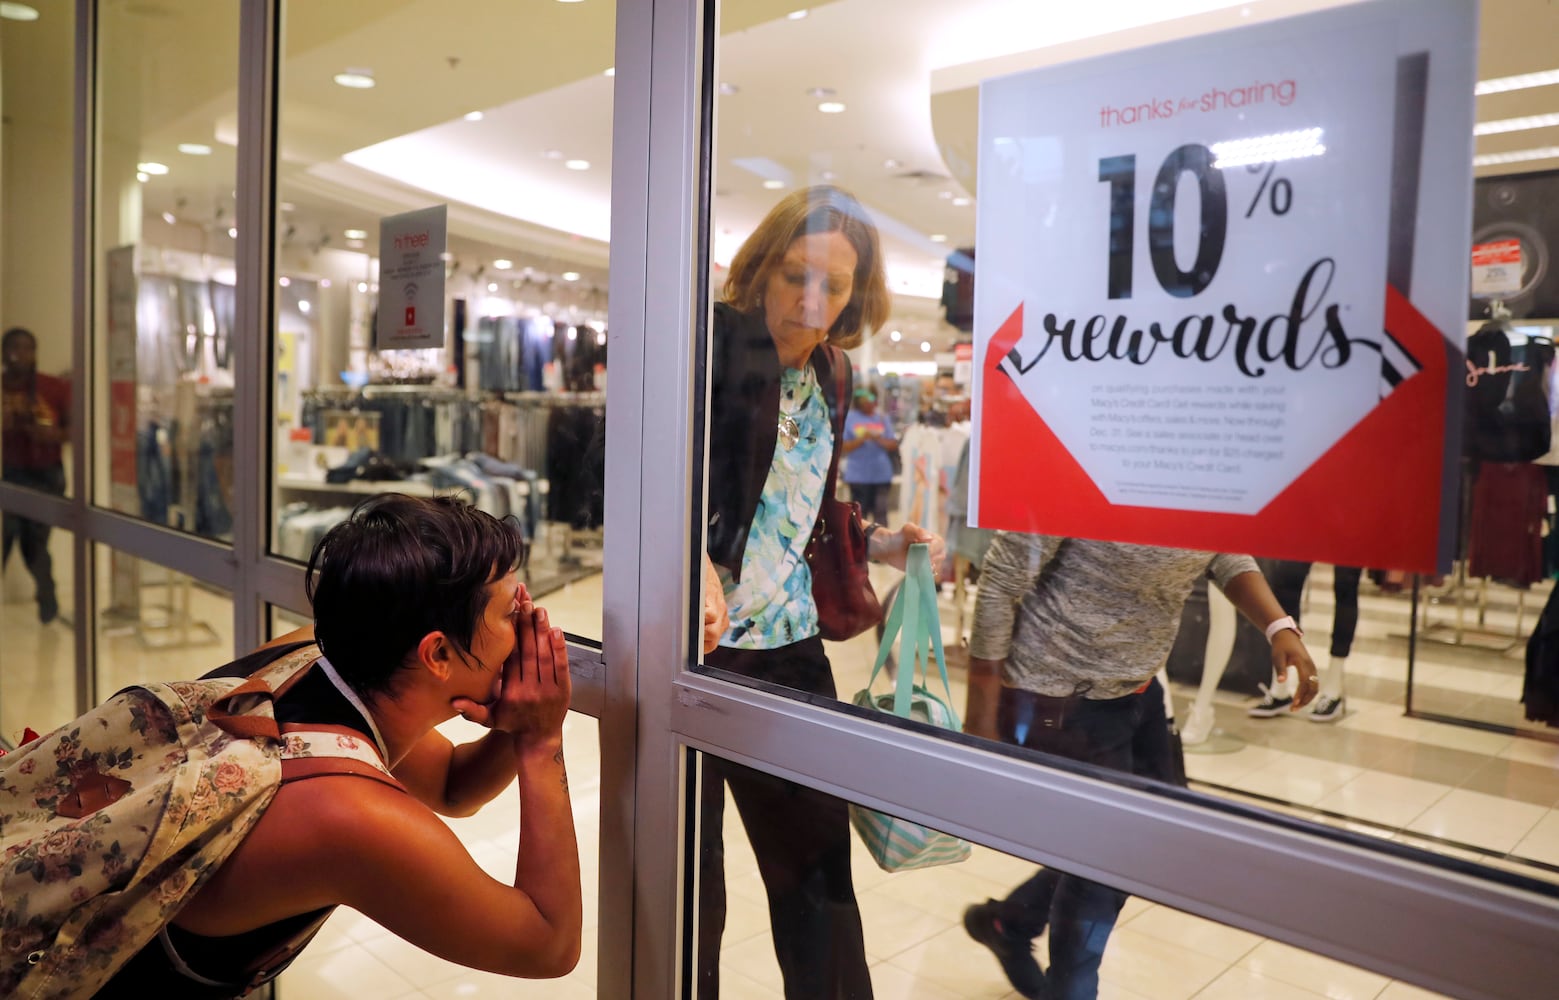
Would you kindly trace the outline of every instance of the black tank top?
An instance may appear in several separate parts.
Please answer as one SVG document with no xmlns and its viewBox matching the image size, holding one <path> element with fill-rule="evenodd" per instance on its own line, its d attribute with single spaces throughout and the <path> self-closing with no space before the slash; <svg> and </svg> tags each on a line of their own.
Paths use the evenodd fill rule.
<svg viewBox="0 0 1559 1000">
<path fill-rule="evenodd" d="M 264 969 L 266 981 L 280 974 L 335 909 L 329 906 L 231 936 L 200 936 L 170 924 L 95 994 L 97 1000 L 137 1000 L 153 997 L 177 997 L 183 1000 L 227 1000 L 241 996 L 256 984 L 252 977 L 258 963 L 301 934 L 307 935 L 275 969 Z M 372 726 L 321 670 L 311 670 L 274 705 L 278 723 L 325 723 L 350 727 L 373 741 Z M 207 678 L 246 677 L 308 643 L 299 642 L 257 651 L 203 676 Z"/>
</svg>

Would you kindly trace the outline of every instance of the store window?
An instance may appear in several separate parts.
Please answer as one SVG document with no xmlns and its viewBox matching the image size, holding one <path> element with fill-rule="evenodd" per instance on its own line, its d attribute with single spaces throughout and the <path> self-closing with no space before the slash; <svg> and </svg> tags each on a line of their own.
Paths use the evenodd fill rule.
<svg viewBox="0 0 1559 1000">
<path fill-rule="evenodd" d="M 494 515 L 516 519 L 530 543 L 522 570 L 529 591 L 568 632 L 600 638 L 608 256 L 614 6 L 592 1 L 493 8 L 490 4 L 362 6 L 347 18 L 333 4 L 289 3 L 281 59 L 274 353 L 273 552 L 306 561 L 314 542 L 364 496 L 386 490 L 425 495 L 455 493 Z"/>
<path fill-rule="evenodd" d="M 110 546 L 98 543 L 93 549 L 96 575 L 96 683 L 100 701 L 129 684 L 194 679 L 233 660 L 233 598 L 230 592 L 163 565 L 136 558 Z"/>
<path fill-rule="evenodd" d="M 1132 74 L 1126 52 L 1296 14 L 1296 5 L 1198 3 L 1094 6 L 1063 26 L 1037 8 L 1027 20 L 1000 3 L 893 12 L 869 0 L 843 0 L 772 17 L 717 42 L 710 82 L 714 132 L 709 234 L 705 539 L 732 621 L 701 667 L 735 683 L 767 682 L 815 703 L 892 721 L 894 680 L 912 660 L 900 645 L 876 673 L 885 626 L 944 644 L 947 682 L 934 669 L 901 710 L 928 736 L 979 741 L 1037 764 L 1125 771 L 1201 793 L 1552 882 L 1559 818 L 1553 747 L 1526 720 L 1548 701 L 1520 661 L 1553 585 L 1544 555 L 1552 502 L 1540 460 L 1548 454 L 1550 342 L 1541 290 L 1548 199 L 1493 173 L 1555 166 L 1525 117 L 1552 111 L 1556 89 L 1537 55 L 1515 58 L 1522 35 L 1558 27 L 1547 4 L 1515 3 L 1484 11 L 1479 61 L 1459 31 L 1436 65 L 1464 69 L 1458 100 L 1477 118 L 1477 197 L 1500 205 L 1509 229 L 1477 240 L 1516 243 L 1517 278 L 1494 357 L 1461 340 L 1464 229 L 1459 215 L 1418 208 L 1420 239 L 1380 236 L 1380 256 L 1399 295 L 1410 285 L 1452 318 L 1417 357 L 1451 359 L 1414 386 L 1415 360 L 1377 345 L 1359 379 L 1367 403 L 1404 416 L 1404 440 L 1453 439 L 1441 386 L 1463 386 L 1464 362 L 1499 391 L 1486 401 L 1493 420 L 1522 406 L 1519 424 L 1495 429 L 1531 454 L 1437 455 L 1425 490 L 1392 471 L 1406 449 L 1394 443 L 1336 473 L 1334 490 L 1253 510 L 1287 509 L 1292 530 L 1235 528 L 1185 515 L 1187 547 L 1140 539 L 1144 488 L 1176 513 L 1226 501 L 1211 477 L 1283 456 L 1262 447 L 1263 436 L 1334 419 L 1338 396 L 1301 391 L 1216 424 L 1239 460 L 1195 454 L 1194 420 L 1127 415 L 1119 431 L 1088 392 L 1128 415 L 1147 408 L 1114 381 L 1051 383 L 1054 427 L 1076 427 L 1081 454 L 1095 435 L 1148 470 L 1109 502 L 1077 461 L 1056 459 L 1066 435 L 1032 421 L 1001 424 L 981 386 L 1018 386 L 1043 352 L 1096 361 L 1129 345 L 1104 316 L 1067 325 L 1042 295 L 976 329 L 976 277 L 1004 292 L 1048 274 L 1056 297 L 1085 282 L 1114 302 L 1194 299 L 1217 272 L 1223 237 L 1242 238 L 1239 269 L 1266 253 L 1268 273 L 1287 273 L 1299 258 L 1281 226 L 1357 223 L 1342 201 L 1320 205 L 1315 170 L 1343 158 L 1349 126 L 1327 119 L 1335 150 L 1215 166 L 1193 135 L 1130 164 L 1041 129 L 985 143 L 983 82 L 1115 52 L 1110 72 Z M 877 625 L 850 615 L 860 582 L 823 568 L 846 531 L 828 494 L 863 506 L 872 584 L 884 607 L 913 585 L 930 602 Z M 1438 517 L 1448 574 L 1399 572 L 1376 537 L 1348 527 L 1366 509 L 1390 525 Z M 1029 213 L 1033 225 L 1011 237 L 1034 267 L 1008 274 L 978 252 L 990 224 Z M 1128 152 L 1153 108 L 1121 98 L 1089 119 Z M 1216 93 L 1209 106 L 1246 122 L 1236 103 L 1293 104 L 1279 80 Z M 757 850 L 763 822 L 795 821 L 789 799 L 736 800 Z M 1413 62 L 1391 55 L 1382 84 L 1411 118 Z M 1332 532 L 1332 562 L 1293 559 L 1292 532 Z M 1414 182 L 1468 200 L 1469 164 L 1455 184 L 1441 156 Z M 972 418 L 1006 431 L 1007 452 L 982 459 L 971 444 Z M 931 545 L 924 585 L 899 569 L 913 540 Z M 1090 205 L 1093 237 L 1074 239 L 1069 205 Z M 1487 341 L 1488 296 L 1473 302 L 1469 332 Z M 1258 283 L 1250 275 L 1218 291 L 1218 312 Z M 1080 193 L 1070 203 L 1028 190 L 1060 179 Z M 1037 97 L 1002 105 L 1015 116 L 1066 104 Z M 1077 514 L 1096 498 L 1106 510 L 1089 530 Z M 1275 64 L 1301 43 L 1270 34 Z M 1375 174 L 1402 161 L 1378 142 Z M 1106 80 L 1081 63 L 1069 80 Z M 977 499 L 1007 501 L 979 520 Z M 1291 669 L 1274 677 L 1275 652 Z"/>
<path fill-rule="evenodd" d="M 234 370 L 237 107 L 239 11 L 235 5 L 179 0 L 159 5 L 105 4 L 98 22 L 96 189 L 93 248 L 95 387 L 93 442 L 94 501 L 101 506 L 174 529 L 222 541 L 232 539 L 233 392 Z"/>
<path fill-rule="evenodd" d="M 0 246 L 0 324 L 4 331 L 0 357 L 3 366 L 3 431 L 0 435 L 0 458 L 4 482 L 62 496 L 69 493 L 70 454 L 79 434 L 71 419 L 72 397 L 78 393 L 72 344 L 72 229 L 67 223 L 73 212 L 72 166 L 75 95 L 73 64 L 74 8 L 67 2 L 41 2 L 34 5 L 14 4 L 0 15 L 0 96 L 4 113 L 0 183 L 0 208 L 5 220 Z M 8 555 L 13 536 L 6 534 Z"/>
<path fill-rule="evenodd" d="M 54 617 L 43 622 L 33 580 L 18 564 L 22 560 L 10 559 L 0 583 L 0 618 L 7 641 L 0 645 L 0 739 L 15 746 L 26 727 L 44 733 L 76 715 L 76 649 L 72 546 L 72 533 L 26 522 L 18 528 L 46 534 L 44 549 L 48 556 L 56 601 L 49 607 Z M 8 523 L 18 516 L 8 511 L 2 515 Z"/>
<path fill-rule="evenodd" d="M 793 995 L 823 996 L 840 987 L 849 996 L 912 996 L 966 1000 L 1014 997 L 1185 997 L 1226 998 L 1334 996 L 1427 1000 L 1437 994 L 1095 882 L 941 834 L 941 861 L 928 867 L 884 868 L 878 854 L 893 866 L 909 859 L 894 850 L 910 840 L 900 819 L 898 842 L 879 838 L 875 851 L 844 822 L 841 841 L 829 844 L 812 825 L 780 817 L 760 822 L 752 809 L 775 794 L 790 802 L 816 794 L 759 772 L 700 754 L 705 782 L 716 768 L 735 808 L 703 808 L 699 821 L 713 824 L 720 836 L 705 835 L 695 910 L 693 997 Z M 830 798 L 830 808 L 856 818 L 862 828 L 886 831 L 892 818 Z M 789 874 L 753 850 L 756 843 L 785 851 L 795 863 Z"/>
</svg>

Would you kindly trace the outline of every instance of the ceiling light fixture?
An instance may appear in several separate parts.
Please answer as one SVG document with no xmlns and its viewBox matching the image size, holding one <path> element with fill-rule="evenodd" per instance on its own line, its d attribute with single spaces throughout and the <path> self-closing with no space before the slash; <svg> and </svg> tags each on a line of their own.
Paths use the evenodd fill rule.
<svg viewBox="0 0 1559 1000">
<path fill-rule="evenodd" d="M 740 92 L 740 88 L 735 84 L 728 82 L 721 82 L 718 86 L 718 92 L 723 96 L 732 96 Z"/>
<path fill-rule="evenodd" d="M 924 353 L 930 353 L 932 348 L 930 343 L 927 341 L 922 341 L 920 345 L 920 350 Z"/>
<path fill-rule="evenodd" d="M 930 241 L 937 243 L 946 243 L 948 238 L 945 234 L 931 234 L 929 237 Z"/>
<path fill-rule="evenodd" d="M 563 281 L 571 282 L 578 281 L 580 277 L 579 272 L 567 271 L 562 273 L 561 277 Z"/>
<path fill-rule="evenodd" d="M 953 196 L 952 192 L 947 190 L 938 191 L 938 198 L 944 200 L 950 200 Z"/>
<path fill-rule="evenodd" d="M 362 240 L 367 238 L 367 232 L 360 229 L 346 229 L 343 234 L 347 239 Z"/>
<path fill-rule="evenodd" d="M 806 18 L 810 12 L 806 9 L 799 9 L 790 12 L 785 16 L 789 20 L 796 21 Z"/>
<path fill-rule="evenodd" d="M 557 2 L 567 4 L 571 4 L 583 2 L 583 0 L 557 0 Z"/>
<path fill-rule="evenodd" d="M 543 157 L 550 160 L 560 160 L 564 158 L 564 154 L 560 150 L 552 149 L 548 149 L 543 152 Z"/>
<path fill-rule="evenodd" d="M 1485 154 L 1474 157 L 1474 166 L 1492 166 L 1554 158 L 1559 158 L 1559 146 L 1548 146 L 1502 153 Z"/>
<path fill-rule="evenodd" d="M 809 96 L 816 98 L 823 98 L 835 96 L 836 92 L 833 88 L 827 87 L 817 86 L 809 88 L 806 92 Z"/>
<path fill-rule="evenodd" d="M 310 313 L 311 309 L 311 303 L 307 300 L 300 300 L 298 303 L 298 310 L 305 315 Z"/>
<path fill-rule="evenodd" d="M 566 161 L 564 165 L 568 169 L 576 171 L 584 171 L 590 169 L 590 162 L 582 159 L 571 159 Z"/>
<path fill-rule="evenodd" d="M 965 207 L 970 205 L 973 201 L 968 197 L 964 196 L 954 197 L 952 204 L 957 207 Z"/>
<path fill-rule="evenodd" d="M 230 238 L 236 239 L 238 234 L 236 227 L 230 227 L 227 232 Z"/>
<path fill-rule="evenodd" d="M 291 283 L 290 277 L 286 276 L 279 277 L 278 284 L 282 287 L 289 287 Z"/>
<path fill-rule="evenodd" d="M 837 174 L 831 170 L 824 170 L 819 175 L 820 179 L 826 182 L 831 182 L 837 178 Z"/>
<path fill-rule="evenodd" d="M 1559 84 L 1559 69 L 1522 74 L 1492 79 L 1478 82 L 1475 88 L 1475 94 L 1479 96 L 1490 94 Z"/>
<path fill-rule="evenodd" d="M 762 182 L 763 188 L 770 190 L 777 190 L 783 188 L 785 185 L 782 180 L 770 179 Z"/>
<path fill-rule="evenodd" d="M 165 211 L 161 215 L 162 219 L 169 225 L 175 225 L 177 221 L 176 217 L 170 212 Z"/>
<path fill-rule="evenodd" d="M 902 164 L 900 161 L 894 158 L 889 158 L 884 161 L 883 165 L 885 169 L 892 170 L 900 168 Z"/>
<path fill-rule="evenodd" d="M 478 122 L 483 120 L 485 116 L 483 112 L 478 110 L 467 113 L 467 114 L 463 116 L 465 121 L 472 122 Z"/>
<path fill-rule="evenodd" d="M 361 68 L 350 68 L 342 72 L 335 74 L 333 79 L 336 84 L 349 89 L 372 89 L 376 83 L 371 69 Z"/>
<path fill-rule="evenodd" d="M 332 284 L 330 279 L 326 278 L 320 278 L 319 284 L 321 288 L 330 288 Z"/>
<path fill-rule="evenodd" d="M 901 342 L 902 334 L 899 330 L 894 330 L 890 332 L 890 340 L 895 343 Z"/>
<path fill-rule="evenodd" d="M 500 270 L 507 270 L 511 269 L 513 265 L 512 261 L 505 259 L 496 259 L 493 263 L 494 268 Z"/>
<path fill-rule="evenodd" d="M 0 18 L 22 22 L 35 21 L 39 19 L 39 12 L 34 8 L 26 4 L 15 2 L 0 2 Z"/>
<path fill-rule="evenodd" d="M 1538 115 L 1518 117 L 1477 123 L 1474 128 L 1474 134 L 1478 136 L 1536 129 L 1559 125 L 1559 112 Z"/>
<path fill-rule="evenodd" d="M 495 283 L 489 283 L 487 286 L 487 291 L 490 293 L 494 293 L 498 291 L 498 285 Z"/>
<path fill-rule="evenodd" d="M 368 286 L 366 282 L 358 282 L 356 288 L 359 293 L 366 293 L 368 290 Z"/>
<path fill-rule="evenodd" d="M 136 177 L 139 182 L 144 183 L 148 182 L 151 176 L 144 171 L 137 171 Z"/>
<path fill-rule="evenodd" d="M 294 212 L 296 207 L 292 202 L 283 202 L 279 203 L 279 210 L 286 213 Z"/>
<path fill-rule="evenodd" d="M 818 104 L 817 109 L 821 112 L 827 114 L 837 114 L 846 111 L 846 105 L 841 102 L 833 101 L 826 101 Z"/>
<path fill-rule="evenodd" d="M 603 75 L 610 78 L 615 76 L 615 66 L 609 67 L 603 72 Z"/>
<path fill-rule="evenodd" d="M 187 155 L 202 156 L 210 155 L 212 151 L 211 146 L 199 143 L 180 143 L 177 147 L 179 152 Z"/>
<path fill-rule="evenodd" d="M 162 163 L 153 161 L 146 161 L 137 164 L 137 170 L 151 175 L 158 176 L 165 175 L 169 173 L 170 168 Z"/>
</svg>

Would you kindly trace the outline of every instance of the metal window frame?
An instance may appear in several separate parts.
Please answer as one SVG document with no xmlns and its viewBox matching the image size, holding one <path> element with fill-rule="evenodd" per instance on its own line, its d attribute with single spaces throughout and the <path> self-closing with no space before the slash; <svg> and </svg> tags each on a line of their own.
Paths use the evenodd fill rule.
<svg viewBox="0 0 1559 1000">
<path fill-rule="evenodd" d="M 639 721 L 633 853 L 640 899 L 635 899 L 634 997 L 675 997 L 680 980 L 666 953 L 645 954 L 679 919 L 684 880 L 665 884 L 682 857 L 683 747 L 710 752 L 867 804 L 936 825 L 1029 860 L 1108 880 L 1139 895 L 1421 986 L 1466 997 L 1533 998 L 1550 995 L 1554 942 L 1559 940 L 1559 907 L 1552 893 L 1526 890 L 1457 870 L 1426 855 L 1386 854 L 1299 821 L 1272 822 L 1195 797 L 1170 797 L 1024 761 L 727 683 L 687 671 L 690 640 L 684 595 L 694 591 L 693 483 L 702 483 L 704 464 L 693 460 L 689 416 L 702 385 L 688 344 L 704 303 L 688 300 L 700 281 L 694 265 L 707 233 L 690 233 L 701 206 L 694 200 L 712 169 L 699 153 L 704 30 L 714 30 L 713 0 L 652 0 L 650 79 L 624 78 L 626 19 L 619 26 L 618 99 L 630 83 L 649 95 L 649 156 L 629 144 L 614 147 L 614 171 L 649 164 L 645 270 L 643 345 L 633 357 L 643 372 L 624 371 L 615 352 L 613 381 L 629 376 L 644 386 L 640 426 L 658 430 L 641 436 L 637 478 L 619 466 L 608 491 L 640 488 L 633 584 L 640 588 L 635 627 Z M 642 247 L 618 240 L 614 276 Z M 627 669 L 609 678 L 624 699 L 631 684 Z M 631 205 L 614 196 L 614 218 Z M 608 576 L 623 569 L 608 557 Z M 619 117 L 640 110 L 623 103 Z"/>
</svg>

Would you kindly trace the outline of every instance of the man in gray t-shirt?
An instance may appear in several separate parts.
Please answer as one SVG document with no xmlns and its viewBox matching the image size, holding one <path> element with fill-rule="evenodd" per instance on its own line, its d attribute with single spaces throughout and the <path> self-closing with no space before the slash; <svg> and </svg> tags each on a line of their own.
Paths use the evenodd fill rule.
<svg viewBox="0 0 1559 1000">
<path fill-rule="evenodd" d="M 1284 678 L 1292 667 L 1300 677 L 1293 708 L 1307 704 L 1318 693 L 1316 670 L 1293 619 L 1285 614 L 1251 557 L 1099 541 L 999 532 L 983 561 L 973 622 L 966 732 L 1146 777 L 1168 780 L 1173 770 L 1163 692 L 1155 678 L 1175 640 L 1184 603 L 1195 580 L 1207 574 L 1237 608 L 1268 635 L 1276 677 Z M 970 907 L 963 918 L 969 934 L 993 951 L 1019 994 L 1051 1000 L 1094 1000 L 1105 942 L 1127 895 L 1107 886 L 1044 869 L 1004 899 Z M 1033 941 L 1050 926 L 1050 968 L 1043 972 L 1032 955 Z"/>
</svg>

